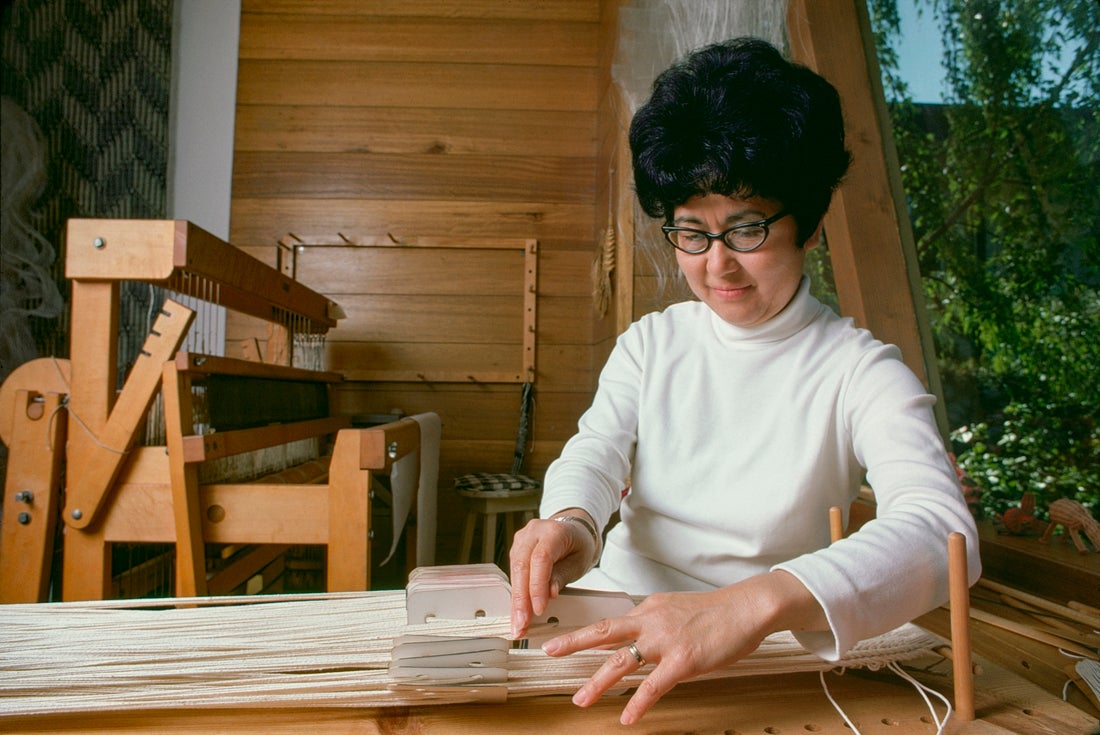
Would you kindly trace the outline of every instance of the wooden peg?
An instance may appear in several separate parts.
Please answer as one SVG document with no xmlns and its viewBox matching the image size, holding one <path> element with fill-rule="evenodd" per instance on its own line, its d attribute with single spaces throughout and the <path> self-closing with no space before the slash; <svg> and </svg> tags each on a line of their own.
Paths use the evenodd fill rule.
<svg viewBox="0 0 1100 735">
<path fill-rule="evenodd" d="M 844 534 L 843 521 L 843 516 L 841 508 L 837 506 L 831 506 L 829 510 L 829 518 L 831 542 L 835 542 L 843 538 Z"/>
<path fill-rule="evenodd" d="M 975 717 L 973 675 L 969 624 L 970 608 L 966 537 L 955 531 L 948 536 L 949 588 L 953 674 L 956 716 L 962 721 L 973 721 Z"/>
</svg>

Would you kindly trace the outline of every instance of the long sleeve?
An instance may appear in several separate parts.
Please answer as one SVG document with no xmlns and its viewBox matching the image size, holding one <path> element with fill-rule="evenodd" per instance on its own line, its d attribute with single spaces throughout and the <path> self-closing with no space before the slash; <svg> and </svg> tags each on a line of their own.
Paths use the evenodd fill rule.
<svg viewBox="0 0 1100 735">
<path fill-rule="evenodd" d="M 861 639 L 890 630 L 947 601 L 948 592 L 947 538 L 953 531 L 966 534 L 971 584 L 980 574 L 977 533 L 939 435 L 932 410 L 934 398 L 926 394 L 916 377 L 895 358 L 866 360 L 853 374 L 842 402 L 856 458 L 867 470 L 866 480 L 876 495 L 876 518 L 855 533 L 833 545 L 776 566 L 797 576 L 819 600 L 830 622 L 830 633 L 798 633 L 803 645 L 827 659 L 836 659 Z"/>
<path fill-rule="evenodd" d="M 588 511 L 601 529 L 605 527 L 613 513 L 618 509 L 624 491 L 629 483 L 634 460 L 638 418 L 638 388 L 642 375 L 641 366 L 634 360 L 634 350 L 627 346 L 635 335 L 628 331 L 611 355 L 601 374 L 599 385 L 593 404 L 580 419 L 577 433 L 566 444 L 559 459 L 552 463 L 546 474 L 540 512 L 545 517 L 564 508 L 579 507 Z"/>
<path fill-rule="evenodd" d="M 577 583 L 643 594 L 664 591 L 714 589 L 778 567 L 796 575 L 823 605 L 832 632 L 802 637 L 804 644 L 825 658 L 835 658 L 856 642 L 916 617 L 946 599 L 946 539 L 951 530 L 966 533 L 971 546 L 971 572 L 978 576 L 977 536 L 932 417 L 932 398 L 900 360 L 898 351 L 835 315 L 810 296 L 805 282 L 792 304 L 761 328 L 741 329 L 722 322 L 702 304 L 689 302 L 643 318 L 621 336 L 603 371 L 593 404 L 580 420 L 578 431 L 546 473 L 543 514 L 573 506 L 585 507 L 601 525 L 618 509 L 622 520 L 608 534 L 599 567 Z M 864 480 L 875 489 L 879 518 L 843 542 L 829 546 L 828 508 L 850 506 Z"/>
</svg>

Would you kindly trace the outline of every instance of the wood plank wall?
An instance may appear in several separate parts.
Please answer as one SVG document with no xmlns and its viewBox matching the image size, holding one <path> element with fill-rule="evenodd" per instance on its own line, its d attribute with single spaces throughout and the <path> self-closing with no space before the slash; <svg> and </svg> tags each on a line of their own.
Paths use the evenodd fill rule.
<svg viewBox="0 0 1100 735">
<path fill-rule="evenodd" d="M 536 408 L 528 470 L 539 477 L 570 434 L 588 402 L 615 326 L 614 310 L 602 317 L 594 311 L 590 275 L 597 237 L 608 216 L 607 160 L 598 154 L 598 119 L 613 47 L 615 0 L 567 0 L 515 2 L 500 0 L 243 0 L 230 241 L 273 263 L 275 242 L 289 233 L 307 236 L 476 237 L 536 238 L 539 243 Z M 453 477 L 471 471 L 506 470 L 510 465 L 518 415 L 519 385 L 417 382 L 352 382 L 339 392 L 339 409 L 354 414 L 436 411 L 443 421 L 440 485 L 439 562 L 453 561 L 461 520 L 458 501 L 450 490 Z M 448 268 L 425 269 L 423 291 L 455 291 Z M 326 270 L 335 273 L 355 267 L 345 250 L 330 248 Z M 472 349 L 456 336 L 455 351 Z M 459 311 L 463 295 L 450 295 Z"/>
</svg>

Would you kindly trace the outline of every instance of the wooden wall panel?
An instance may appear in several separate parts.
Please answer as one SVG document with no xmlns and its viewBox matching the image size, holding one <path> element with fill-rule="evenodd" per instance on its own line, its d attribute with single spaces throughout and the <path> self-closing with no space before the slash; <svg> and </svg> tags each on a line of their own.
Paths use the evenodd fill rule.
<svg viewBox="0 0 1100 735">
<path fill-rule="evenodd" d="M 339 326 L 339 334 L 333 333 L 331 341 L 371 340 L 388 342 L 437 343 L 449 342 L 470 344 L 493 343 L 502 341 L 511 335 L 517 336 L 516 345 L 520 344 L 522 321 L 522 299 L 518 296 L 514 298 L 476 295 L 458 297 L 423 294 L 400 296 L 368 294 L 345 294 L 340 303 L 347 316 Z M 409 331 L 410 324 L 415 324 L 416 332 Z M 445 321 L 438 318 L 442 314 L 446 315 Z"/>
<path fill-rule="evenodd" d="M 531 21 L 573 21 L 596 22 L 599 16 L 599 6 L 591 0 L 466 0 L 460 2 L 448 0 L 369 0 L 369 12 L 374 17 L 403 16 L 422 18 L 452 18 L 507 19 Z M 243 10 L 248 13 L 284 14 L 288 13 L 349 16 L 361 12 L 368 2 L 361 0 L 243 0 Z"/>
<path fill-rule="evenodd" d="M 245 198 L 293 197 L 302 199 L 344 197 L 361 197 L 375 199 L 404 199 L 419 195 L 431 199 L 466 199 L 500 201 L 551 200 L 580 203 L 592 200 L 593 163 L 591 159 L 558 157 L 466 155 L 457 156 L 362 153 L 308 152 L 241 152 L 236 154 L 233 178 L 234 196 Z"/>
<path fill-rule="evenodd" d="M 591 154 L 591 116 L 585 112 L 537 110 L 493 110 L 417 108 L 372 108 L 368 116 L 357 107 L 291 107 L 276 105 L 254 105 L 238 109 L 236 124 L 239 151 L 356 152 L 403 154 L 469 154 L 585 158 Z"/>
<path fill-rule="evenodd" d="M 539 476 L 575 428 L 577 418 L 591 400 L 598 342 L 610 328 L 593 311 L 590 275 L 597 232 L 596 201 L 604 164 L 596 158 L 598 89 L 607 74 L 601 14 L 614 0 L 399 0 L 243 0 L 230 240 L 269 263 L 274 261 L 276 243 L 287 235 L 361 238 L 502 237 L 539 240 L 536 405 L 529 471 Z M 426 375 L 468 364 L 506 365 L 521 347 L 516 304 L 522 293 L 522 267 L 502 261 L 496 279 L 464 257 L 435 257 L 409 249 L 364 252 L 351 248 L 320 248 L 298 262 L 298 278 L 340 302 L 348 315 L 328 338 L 328 365 L 353 377 L 377 368 Z M 443 419 L 439 559 L 453 559 L 459 530 L 458 501 L 448 489 L 453 476 L 475 470 L 505 469 L 510 463 L 518 416 L 519 386 L 514 383 L 457 383 L 412 379 L 402 382 L 347 381 L 335 394 L 338 407 L 349 414 L 437 411 Z M 249 325 L 233 332 L 243 341 L 264 339 Z M 407 292 L 410 273 L 420 284 Z M 418 330 L 399 326 L 420 319 Z"/>
<path fill-rule="evenodd" d="M 478 371 L 519 373 L 522 368 L 520 357 L 521 343 L 450 342 L 442 344 L 368 340 L 329 341 L 326 346 L 326 368 L 341 373 L 349 380 L 391 379 L 399 371 L 407 372 L 407 380 L 429 382 L 435 376 L 465 372 L 469 381 L 476 381 Z M 545 364 L 541 372 L 547 372 Z"/>
<path fill-rule="evenodd" d="M 332 15 L 286 13 L 254 16 L 248 37 L 242 37 L 240 59 L 298 59 L 348 61 L 408 61 L 416 63 L 434 62 L 448 64 L 453 62 L 515 64 L 517 49 L 522 49 L 524 65 L 539 65 L 591 67 L 595 53 L 596 33 L 592 22 L 533 22 L 528 19 L 490 19 L 394 16 Z M 471 37 L 478 40 L 477 46 L 471 46 Z"/>
<path fill-rule="evenodd" d="M 397 239 L 407 239 L 427 230 L 436 235 L 460 236 L 478 236 L 490 231 L 495 237 L 536 237 L 539 241 L 542 261 L 548 247 L 592 247 L 592 205 L 584 202 L 494 201 L 394 199 L 388 200 L 358 199 L 298 199 L 283 197 L 264 199 L 244 199 L 233 197 L 232 242 L 241 245 L 266 262 L 273 258 L 277 241 L 288 233 L 390 233 Z"/>
<path fill-rule="evenodd" d="M 239 62 L 238 104 L 407 107 L 412 108 L 470 108 L 494 110 L 516 109 L 562 111 L 591 111 L 595 103 L 582 92 L 594 85 L 594 73 L 586 68 L 490 64 L 326 61 L 267 59 L 246 59 Z M 518 48 L 516 59 L 523 59 Z"/>
<path fill-rule="evenodd" d="M 523 279 L 524 255 L 521 250 L 479 250 L 428 248 L 308 246 L 296 258 L 296 277 L 337 298 L 346 294 L 367 294 L 423 295 L 429 282 L 431 295 L 517 296 Z"/>
</svg>

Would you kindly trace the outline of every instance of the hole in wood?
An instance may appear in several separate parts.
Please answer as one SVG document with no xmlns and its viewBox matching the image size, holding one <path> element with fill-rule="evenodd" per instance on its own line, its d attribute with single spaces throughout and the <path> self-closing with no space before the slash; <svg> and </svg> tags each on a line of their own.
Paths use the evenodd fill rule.
<svg viewBox="0 0 1100 735">
<path fill-rule="evenodd" d="M 26 411 L 27 418 L 33 421 L 36 421 L 42 418 L 45 409 L 42 397 L 36 395 L 31 402 L 27 404 Z"/>
</svg>

